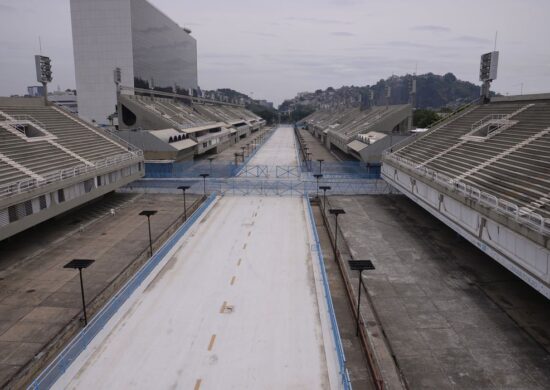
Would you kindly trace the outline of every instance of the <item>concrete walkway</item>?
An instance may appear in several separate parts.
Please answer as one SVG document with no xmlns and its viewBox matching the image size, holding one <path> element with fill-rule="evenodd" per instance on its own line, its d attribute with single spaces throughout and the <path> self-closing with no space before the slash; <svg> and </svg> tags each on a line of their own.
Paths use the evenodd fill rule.
<svg viewBox="0 0 550 390">
<path fill-rule="evenodd" d="M 153 240 L 178 219 L 183 212 L 182 196 L 166 195 L 113 194 L 91 205 L 68 214 L 61 218 L 49 221 L 0 243 L 0 340 L 0 389 L 14 375 L 29 362 L 49 343 L 62 336 L 65 327 L 81 314 L 80 286 L 77 272 L 61 268 L 73 258 L 89 258 L 97 260 L 90 268 L 84 271 L 86 296 L 89 304 L 122 272 L 139 256 L 148 249 L 147 219 L 137 214 L 144 209 L 156 209 L 159 213 L 152 217 L 151 225 Z M 191 196 L 187 199 L 189 205 L 198 198 Z M 110 215 L 110 208 L 115 209 L 115 216 Z"/>
<path fill-rule="evenodd" d="M 330 205 L 344 208 L 347 213 L 339 218 L 341 230 L 353 257 L 357 259 L 371 258 L 378 269 L 366 275 L 365 281 L 389 344 L 404 378 L 411 389 L 546 389 L 550 380 L 550 356 L 546 350 L 550 325 L 550 303 L 511 274 L 405 197 L 384 195 L 378 196 L 335 197 L 330 199 Z"/>
</svg>

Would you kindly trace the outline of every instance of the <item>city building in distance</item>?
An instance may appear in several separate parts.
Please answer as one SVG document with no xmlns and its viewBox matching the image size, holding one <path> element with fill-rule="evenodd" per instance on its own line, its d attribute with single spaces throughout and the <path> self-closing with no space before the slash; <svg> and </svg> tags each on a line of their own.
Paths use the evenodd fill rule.
<svg viewBox="0 0 550 390">
<path fill-rule="evenodd" d="M 121 85 L 130 87 L 189 93 L 198 88 L 197 71 L 197 51 L 196 40 L 190 35 L 191 31 L 181 27 L 145 0 L 101 0 L 92 2 L 85 0 L 71 0 L 71 12 L 76 82 L 78 93 L 79 114 L 83 119 L 101 124 L 107 124 L 109 116 L 116 111 L 117 98 L 113 75 L 115 68 L 121 68 Z"/>
</svg>

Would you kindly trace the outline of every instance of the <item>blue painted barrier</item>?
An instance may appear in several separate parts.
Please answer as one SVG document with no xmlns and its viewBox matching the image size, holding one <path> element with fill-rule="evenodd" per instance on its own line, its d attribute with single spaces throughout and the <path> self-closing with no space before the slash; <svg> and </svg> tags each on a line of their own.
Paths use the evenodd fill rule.
<svg viewBox="0 0 550 390">
<path fill-rule="evenodd" d="M 82 329 L 79 333 L 63 350 L 58 356 L 31 384 L 27 389 L 50 389 L 53 385 L 85 349 L 88 345 L 132 294 L 143 282 L 160 262 L 213 202 L 216 198 L 216 193 L 212 193 L 199 207 L 153 255 L 139 270 L 109 301 L 92 319 L 86 328 Z"/>
<path fill-rule="evenodd" d="M 344 390 L 352 389 L 351 383 L 346 365 L 346 360 L 341 339 L 338 325 L 331 296 L 324 260 L 312 210 L 307 193 L 305 196 L 305 200 L 307 204 L 307 209 L 311 226 L 314 236 L 315 243 L 314 244 L 318 257 L 326 300 L 331 324 L 333 338 L 336 346 L 341 380 Z"/>
</svg>

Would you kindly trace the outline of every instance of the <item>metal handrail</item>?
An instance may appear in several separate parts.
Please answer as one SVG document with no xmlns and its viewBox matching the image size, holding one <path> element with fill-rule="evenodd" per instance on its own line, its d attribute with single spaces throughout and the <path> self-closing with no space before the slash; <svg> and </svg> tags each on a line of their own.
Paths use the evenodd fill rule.
<svg viewBox="0 0 550 390">
<path fill-rule="evenodd" d="M 3 199 L 46 186 L 47 185 L 74 177 L 95 172 L 103 168 L 135 160 L 143 160 L 143 151 L 139 150 L 107 157 L 103 159 L 93 162 L 93 165 L 83 164 L 70 168 L 52 171 L 41 175 L 42 179 L 25 179 L 0 185 L 0 199 Z"/>
<path fill-rule="evenodd" d="M 390 160 L 436 182 L 446 188 L 452 191 L 458 192 L 462 195 L 500 213 L 512 218 L 517 222 L 522 224 L 540 233 L 550 234 L 550 218 L 545 218 L 541 215 L 518 205 L 512 202 L 499 198 L 476 187 L 454 179 L 449 176 L 413 162 L 409 160 L 386 151 L 383 154 L 383 161 Z"/>
</svg>

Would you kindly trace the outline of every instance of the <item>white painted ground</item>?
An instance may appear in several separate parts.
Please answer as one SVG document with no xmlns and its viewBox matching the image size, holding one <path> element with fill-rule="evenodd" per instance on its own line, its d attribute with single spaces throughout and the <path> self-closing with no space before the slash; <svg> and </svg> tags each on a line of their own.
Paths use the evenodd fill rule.
<svg viewBox="0 0 550 390">
<path fill-rule="evenodd" d="M 182 239 L 174 255 L 159 265 L 158 275 L 152 275 L 112 319 L 53 388 L 90 389 L 166 389 L 170 388 L 193 389 L 200 382 L 199 389 L 317 389 L 330 388 L 328 366 L 324 343 L 318 300 L 314 274 L 315 263 L 310 250 L 310 234 L 303 199 L 286 197 L 224 197 L 217 202 L 191 232 Z M 220 312 L 224 303 L 234 308 L 229 312 Z"/>
<path fill-rule="evenodd" d="M 281 126 L 276 129 L 274 134 L 270 138 L 261 148 L 247 164 L 251 166 L 257 165 L 282 166 L 295 166 L 299 165 L 297 158 L 296 143 L 293 127 L 289 126 Z"/>
<path fill-rule="evenodd" d="M 322 285 L 317 255 L 311 252 L 313 237 L 304 199 L 289 197 L 222 197 L 207 211 L 118 312 L 53 388 L 88 389 L 301 389 L 325 389 L 338 387 L 338 368 Z M 293 128 L 281 127 L 257 153 L 249 164 L 296 165 L 296 156 Z"/>
</svg>

